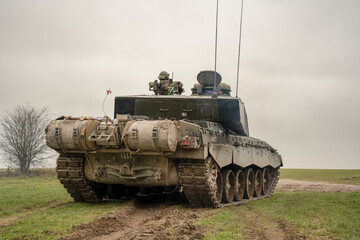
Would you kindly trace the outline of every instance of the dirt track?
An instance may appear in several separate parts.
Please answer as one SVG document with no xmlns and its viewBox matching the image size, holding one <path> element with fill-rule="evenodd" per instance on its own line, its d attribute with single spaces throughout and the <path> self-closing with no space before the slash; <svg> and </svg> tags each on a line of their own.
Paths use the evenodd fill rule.
<svg viewBox="0 0 360 240">
<path fill-rule="evenodd" d="M 63 240 L 86 239 L 102 240 L 129 239 L 150 239 L 154 240 L 171 239 L 201 239 L 205 236 L 205 232 L 209 230 L 201 226 L 193 224 L 195 222 L 209 217 L 221 210 L 218 209 L 199 209 L 181 208 L 177 205 L 173 205 L 170 203 L 139 203 L 134 200 L 125 207 L 95 220 L 94 222 L 77 226 L 74 228 L 75 232 L 60 239 Z M 305 182 L 285 179 L 281 179 L 277 188 L 280 191 L 306 191 L 337 192 L 360 191 L 360 186 L 337 184 L 331 184 L 316 182 Z M 274 229 L 277 231 L 258 231 L 265 228 L 257 228 L 251 227 L 246 231 L 257 239 L 261 239 L 254 236 L 262 236 L 262 239 L 306 239 L 306 237 L 300 234 L 295 227 L 285 221 L 275 223 Z M 260 223 L 254 222 L 251 226 L 258 226 Z"/>
<path fill-rule="evenodd" d="M 360 186 L 356 185 L 334 184 L 327 183 L 321 182 L 313 182 L 301 181 L 286 179 L 280 179 L 276 189 L 278 190 L 285 191 L 306 191 L 327 192 L 360 192 Z"/>
</svg>

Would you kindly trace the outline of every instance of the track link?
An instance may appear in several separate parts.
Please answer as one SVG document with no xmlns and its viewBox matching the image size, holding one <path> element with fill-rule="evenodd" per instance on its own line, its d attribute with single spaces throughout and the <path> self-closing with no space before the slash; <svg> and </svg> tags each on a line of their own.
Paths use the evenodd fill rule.
<svg viewBox="0 0 360 240">
<path fill-rule="evenodd" d="M 193 206 L 200 207 L 217 207 L 220 203 L 216 197 L 216 190 L 211 187 L 209 172 L 210 168 L 210 160 L 191 160 L 187 159 L 183 160 L 179 166 L 179 170 L 180 184 L 183 188 L 186 195 L 189 201 Z"/>
<path fill-rule="evenodd" d="M 221 203 L 217 200 L 216 195 L 216 189 L 212 189 L 209 181 L 210 177 L 209 175 L 210 159 L 204 160 L 190 160 L 186 159 L 181 161 L 179 165 L 179 175 L 180 183 L 190 203 L 194 207 L 214 207 L 218 208 L 230 206 L 234 206 L 242 204 L 247 202 L 256 200 L 271 196 L 275 190 L 277 184 L 279 179 L 279 168 L 274 169 L 272 172 L 271 183 L 271 187 L 269 192 L 265 195 L 258 197 L 254 197 L 250 199 L 243 199 L 240 201 L 234 201 L 231 203 Z"/>
<path fill-rule="evenodd" d="M 72 196 L 75 201 L 84 202 L 88 202 L 95 203 L 100 201 L 102 197 L 96 192 L 95 188 L 90 181 L 87 180 L 84 173 L 84 166 L 83 166 L 85 158 L 84 154 L 60 154 L 57 160 L 57 165 L 56 170 L 58 178 L 68 192 Z"/>
<path fill-rule="evenodd" d="M 270 181 L 272 181 L 270 190 L 268 194 L 264 196 L 266 197 L 270 197 L 274 192 L 278 183 L 280 174 L 279 168 L 275 168 L 277 169 L 274 169 L 272 176 L 272 180 Z"/>
</svg>

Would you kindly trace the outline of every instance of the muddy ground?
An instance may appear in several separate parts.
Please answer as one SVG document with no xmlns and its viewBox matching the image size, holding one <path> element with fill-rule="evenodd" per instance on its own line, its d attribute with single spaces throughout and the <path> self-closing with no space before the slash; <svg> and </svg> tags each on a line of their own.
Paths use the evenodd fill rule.
<svg viewBox="0 0 360 240">
<path fill-rule="evenodd" d="M 102 240 L 133 239 L 150 239 L 154 240 L 173 239 L 202 239 L 209 230 L 200 225 L 193 224 L 211 216 L 221 210 L 217 209 L 201 209 L 179 208 L 179 205 L 169 202 L 149 203 L 133 200 L 125 207 L 114 212 L 108 214 L 90 223 L 81 225 L 74 227 L 75 232 L 60 239 L 65 240 L 85 239 Z M 273 228 L 269 229 L 259 226 L 260 222 L 256 222 L 256 219 L 249 219 L 249 221 L 253 221 L 246 230 L 251 239 L 304 239 L 308 238 L 297 231 L 296 227 L 283 220 L 274 223 Z M 304 191 L 339 192 L 360 191 L 360 186 L 314 182 L 308 182 L 280 179 L 277 189 L 279 191 Z"/>
</svg>

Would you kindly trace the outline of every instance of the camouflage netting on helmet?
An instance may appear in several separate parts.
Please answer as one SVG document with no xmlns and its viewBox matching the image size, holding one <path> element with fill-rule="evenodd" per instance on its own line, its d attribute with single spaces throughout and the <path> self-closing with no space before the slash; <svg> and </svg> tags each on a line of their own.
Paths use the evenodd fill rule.
<svg viewBox="0 0 360 240">
<path fill-rule="evenodd" d="M 169 79 L 169 75 L 170 76 L 168 72 L 164 71 L 161 71 L 158 77 L 159 80 L 165 80 Z"/>
</svg>

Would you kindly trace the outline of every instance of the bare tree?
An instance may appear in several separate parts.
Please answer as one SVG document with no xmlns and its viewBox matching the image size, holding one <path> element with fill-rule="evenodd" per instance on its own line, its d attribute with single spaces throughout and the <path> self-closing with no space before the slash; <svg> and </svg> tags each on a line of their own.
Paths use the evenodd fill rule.
<svg viewBox="0 0 360 240">
<path fill-rule="evenodd" d="M 4 154 L 4 163 L 8 166 L 14 166 L 19 168 L 21 173 L 27 173 L 30 167 L 35 167 L 41 165 L 45 160 L 44 155 L 48 149 L 47 148 L 45 140 L 45 128 L 49 122 L 48 111 L 47 107 L 37 108 L 29 103 L 21 105 L 19 105 L 11 112 L 6 111 L 3 117 L 0 118 L 0 149 Z"/>
</svg>

